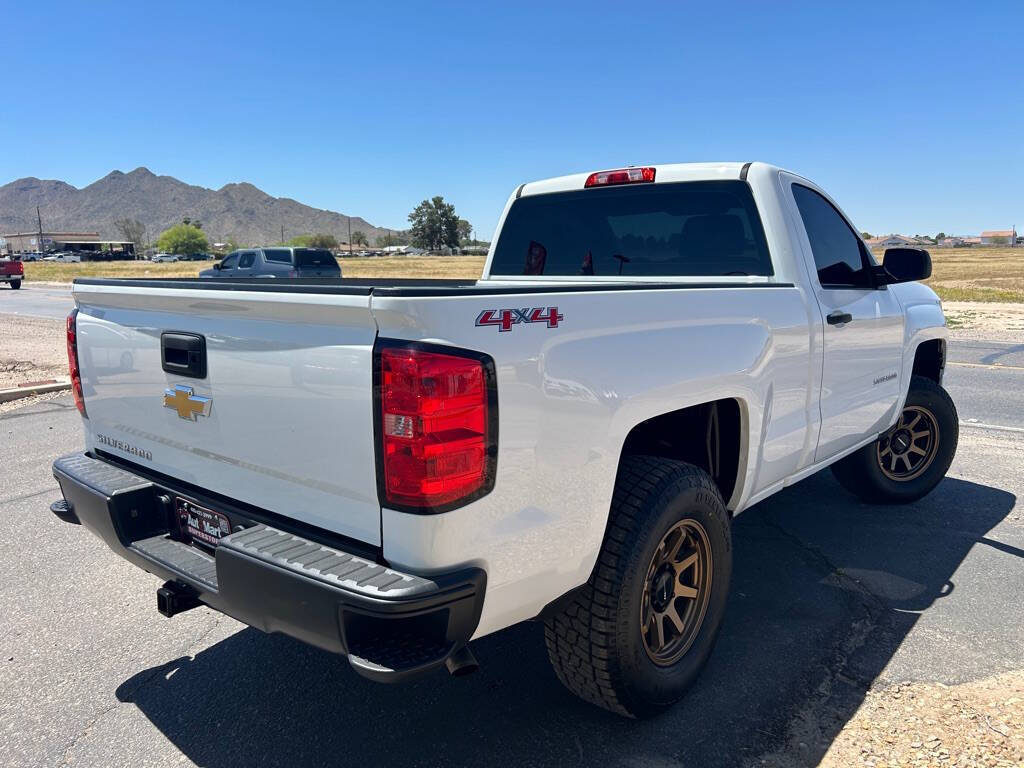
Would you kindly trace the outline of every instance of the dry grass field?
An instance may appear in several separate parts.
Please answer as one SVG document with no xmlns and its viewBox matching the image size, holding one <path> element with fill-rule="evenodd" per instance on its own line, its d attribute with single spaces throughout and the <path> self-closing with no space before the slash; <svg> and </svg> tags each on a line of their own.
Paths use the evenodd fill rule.
<svg viewBox="0 0 1024 768">
<path fill-rule="evenodd" d="M 480 278 L 485 257 L 475 256 L 427 257 L 417 256 L 393 256 L 387 257 L 338 259 L 344 276 L 356 278 Z M 78 277 L 146 278 L 193 277 L 201 270 L 210 268 L 213 261 L 199 262 L 154 263 L 146 261 L 117 261 L 111 262 L 56 263 L 52 262 L 31 262 L 24 264 L 27 281 L 69 282 Z"/>
<path fill-rule="evenodd" d="M 944 301 L 1005 302 L 1024 303 L 1024 247 L 978 247 L 974 248 L 952 249 L 929 248 L 933 265 L 933 275 L 927 282 Z M 880 262 L 883 254 L 879 251 L 875 255 Z"/>
<path fill-rule="evenodd" d="M 994 248 L 932 249 L 933 275 L 928 282 L 945 301 L 967 301 L 1024 303 L 1024 248 Z M 344 276 L 358 278 L 478 278 L 481 274 L 484 258 L 479 256 L 426 257 L 422 256 L 394 256 L 371 258 L 347 258 L 339 260 Z M 139 260 L 135 262 L 91 262 L 72 264 L 37 262 L 25 264 L 26 280 L 68 282 L 77 277 L 189 277 L 210 266 L 212 262 L 152 263 Z"/>
</svg>

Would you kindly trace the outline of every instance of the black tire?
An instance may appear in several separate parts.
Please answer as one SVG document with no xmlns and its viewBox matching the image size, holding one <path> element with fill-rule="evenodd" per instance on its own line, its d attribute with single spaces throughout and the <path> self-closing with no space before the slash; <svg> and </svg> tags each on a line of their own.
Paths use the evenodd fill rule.
<svg viewBox="0 0 1024 768">
<path fill-rule="evenodd" d="M 643 717 L 654 715 L 675 703 L 695 680 L 710 656 L 723 618 L 732 566 L 730 517 L 717 487 L 707 472 L 686 463 L 656 457 L 638 456 L 625 458 L 619 467 L 606 535 L 591 578 L 557 613 L 545 620 L 545 637 L 549 658 L 558 678 L 568 689 L 590 703 L 624 716 Z M 706 570 L 709 577 L 698 622 L 691 630 L 692 641 L 678 649 L 683 654 L 669 663 L 656 663 L 650 654 L 641 616 L 655 554 L 663 552 L 663 538 L 682 526 L 703 530 L 710 557 Z M 670 600 L 689 603 L 683 595 Z"/>
<path fill-rule="evenodd" d="M 959 423 L 955 405 L 949 395 L 940 385 L 925 377 L 913 376 L 899 424 L 877 440 L 832 465 L 833 474 L 845 488 L 867 502 L 887 504 L 908 503 L 918 500 L 934 489 L 946 474 L 954 458 L 958 441 Z M 926 451 L 925 457 L 920 460 L 927 463 L 915 471 L 910 462 L 917 454 L 894 455 L 892 447 L 901 427 L 915 416 L 921 416 L 934 430 L 934 440 L 921 439 L 915 447 L 917 451 Z"/>
<path fill-rule="evenodd" d="M 13 280 L 9 283 L 11 288 L 15 290 L 20 289 L 22 281 L 20 280 Z"/>
</svg>

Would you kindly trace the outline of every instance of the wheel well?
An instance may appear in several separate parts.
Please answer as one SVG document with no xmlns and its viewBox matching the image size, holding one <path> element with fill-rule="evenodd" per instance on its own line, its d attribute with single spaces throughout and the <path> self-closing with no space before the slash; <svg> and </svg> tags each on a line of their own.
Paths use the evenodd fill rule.
<svg viewBox="0 0 1024 768">
<path fill-rule="evenodd" d="M 734 399 L 723 399 L 693 406 L 659 415 L 638 424 L 631 430 L 625 441 L 620 459 L 634 455 L 650 455 L 684 461 L 706 470 L 716 483 L 727 504 L 735 489 L 740 461 L 741 441 L 741 423 L 739 402 Z"/>
<path fill-rule="evenodd" d="M 912 374 L 926 377 L 940 385 L 945 361 L 945 341 L 940 338 L 923 342 L 917 347 L 914 360 Z"/>
</svg>

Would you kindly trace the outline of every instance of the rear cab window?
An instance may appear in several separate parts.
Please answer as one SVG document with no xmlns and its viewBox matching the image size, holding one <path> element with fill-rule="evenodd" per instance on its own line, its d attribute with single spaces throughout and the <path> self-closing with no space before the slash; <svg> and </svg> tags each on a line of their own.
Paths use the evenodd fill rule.
<svg viewBox="0 0 1024 768">
<path fill-rule="evenodd" d="M 515 201 L 506 216 L 492 260 L 490 275 L 585 276 L 605 277 L 766 276 L 774 274 L 766 239 L 750 186 L 742 181 L 704 181 L 629 185 L 527 196 Z"/>
</svg>

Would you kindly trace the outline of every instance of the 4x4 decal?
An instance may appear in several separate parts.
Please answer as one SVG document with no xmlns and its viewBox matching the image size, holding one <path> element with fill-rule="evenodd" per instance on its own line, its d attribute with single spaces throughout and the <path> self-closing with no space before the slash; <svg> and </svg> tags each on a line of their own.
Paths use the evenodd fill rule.
<svg viewBox="0 0 1024 768">
<path fill-rule="evenodd" d="M 522 323 L 546 323 L 548 328 L 557 328 L 564 316 L 558 313 L 558 307 L 539 307 L 533 308 L 490 309 L 482 311 L 477 318 L 475 323 L 476 327 L 491 326 L 498 326 L 500 332 L 507 332 L 512 330 L 513 326 Z"/>
</svg>

